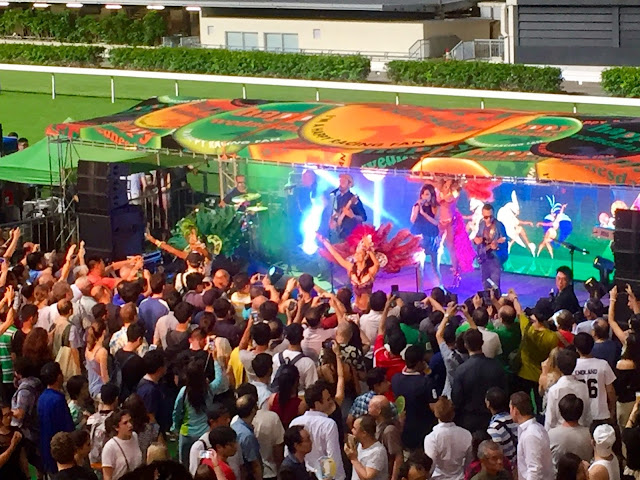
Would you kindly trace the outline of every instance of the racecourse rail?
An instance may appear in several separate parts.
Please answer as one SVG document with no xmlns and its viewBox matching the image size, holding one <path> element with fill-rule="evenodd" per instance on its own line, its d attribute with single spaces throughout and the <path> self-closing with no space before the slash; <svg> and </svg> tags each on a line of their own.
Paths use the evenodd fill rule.
<svg viewBox="0 0 640 480">
<path fill-rule="evenodd" d="M 462 89 L 385 84 L 324 81 L 274 78 L 229 76 L 167 72 L 88 68 L 43 66 L 35 65 L 0 64 L 0 71 L 13 71 L 39 73 L 47 73 L 51 75 L 51 98 L 56 99 L 56 74 L 110 77 L 110 91 L 112 104 L 116 99 L 116 78 L 136 78 L 174 81 L 175 94 L 179 96 L 179 81 L 238 84 L 242 86 L 242 98 L 247 98 L 247 85 L 272 86 L 315 89 L 315 100 L 320 102 L 320 89 L 390 93 L 394 94 L 396 104 L 400 104 L 400 94 L 407 94 L 461 97 L 479 99 L 480 108 L 485 109 L 485 99 L 515 100 L 572 104 L 574 113 L 578 113 L 578 105 L 603 105 L 629 107 L 640 107 L 640 99 L 562 94 L 549 94 L 518 92 Z"/>
</svg>

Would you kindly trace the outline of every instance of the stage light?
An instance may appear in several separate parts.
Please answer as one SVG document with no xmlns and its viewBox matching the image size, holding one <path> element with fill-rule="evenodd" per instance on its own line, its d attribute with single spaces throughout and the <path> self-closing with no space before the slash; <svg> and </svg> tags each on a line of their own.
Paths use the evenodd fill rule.
<svg viewBox="0 0 640 480">
<path fill-rule="evenodd" d="M 163 10 L 166 8 L 162 5 L 147 5 L 146 9 L 147 8 L 149 10 Z"/>
<path fill-rule="evenodd" d="M 604 258 L 600 256 L 594 258 L 593 267 L 600 272 L 600 283 L 607 289 L 610 283 L 609 278 L 610 274 L 615 270 L 615 265 L 613 261 Z"/>
<path fill-rule="evenodd" d="M 584 282 L 585 288 L 589 294 L 591 299 L 600 299 L 604 297 L 608 292 L 607 288 L 605 286 L 602 282 L 597 281 L 594 277 L 591 277 Z"/>
<path fill-rule="evenodd" d="M 279 267 L 274 265 L 268 271 L 268 275 L 272 285 L 274 285 L 282 278 L 284 274 L 284 270 L 283 269 Z"/>
<path fill-rule="evenodd" d="M 318 247 L 316 240 L 316 232 L 320 229 L 322 217 L 325 206 L 321 198 L 316 197 L 312 199 L 312 206 L 303 214 L 303 218 L 300 225 L 300 232 L 303 236 L 302 251 L 308 255 L 316 254 Z"/>
<path fill-rule="evenodd" d="M 116 4 L 109 4 L 105 5 L 105 8 L 109 10 L 118 10 L 122 9 L 122 5 Z"/>
<path fill-rule="evenodd" d="M 71 3 L 67 3 L 66 6 L 68 8 L 78 9 L 83 7 L 84 6 L 82 3 L 72 2 Z"/>
<path fill-rule="evenodd" d="M 8 2 L 0 1 L 0 7 L 5 7 L 9 6 L 10 3 Z"/>
<path fill-rule="evenodd" d="M 33 6 L 35 8 L 47 8 L 51 5 L 47 3 L 34 3 Z"/>
<path fill-rule="evenodd" d="M 201 7 L 197 6 L 188 6 L 187 8 L 186 6 L 186 11 L 193 12 L 199 12 L 201 11 Z"/>
</svg>

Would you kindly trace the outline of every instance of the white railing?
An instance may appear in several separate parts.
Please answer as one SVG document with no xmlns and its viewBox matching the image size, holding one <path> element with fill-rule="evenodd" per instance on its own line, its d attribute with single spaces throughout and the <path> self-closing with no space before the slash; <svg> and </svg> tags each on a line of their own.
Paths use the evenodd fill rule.
<svg viewBox="0 0 640 480">
<path fill-rule="evenodd" d="M 471 41 L 462 41 L 455 46 L 451 51 L 451 57 L 455 60 L 475 60 L 500 61 L 504 60 L 504 39 L 476 39 Z"/>
<path fill-rule="evenodd" d="M 138 78 L 174 81 L 176 95 L 179 95 L 179 81 L 187 81 L 236 84 L 242 87 L 242 98 L 247 98 L 247 85 L 274 86 L 297 88 L 315 88 L 315 100 L 320 102 L 320 89 L 375 92 L 394 94 L 396 104 L 400 104 L 400 96 L 404 94 L 419 95 L 448 96 L 478 99 L 480 108 L 485 109 L 485 100 L 490 99 L 561 103 L 573 105 L 573 112 L 577 113 L 579 105 L 601 105 L 631 107 L 640 107 L 640 99 L 559 94 L 547 94 L 519 92 L 462 89 L 398 85 L 392 84 L 362 83 L 271 78 L 195 74 L 172 72 L 160 72 L 91 68 L 42 66 L 34 65 L 0 64 L 0 71 L 13 71 L 51 74 L 51 89 L 52 99 L 56 98 L 56 74 L 85 75 L 92 76 L 111 77 L 111 102 L 116 102 L 115 78 Z"/>
</svg>

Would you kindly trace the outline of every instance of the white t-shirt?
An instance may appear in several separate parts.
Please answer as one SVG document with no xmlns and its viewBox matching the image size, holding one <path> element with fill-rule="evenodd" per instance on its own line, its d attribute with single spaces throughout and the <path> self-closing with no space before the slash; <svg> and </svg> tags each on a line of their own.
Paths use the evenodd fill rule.
<svg viewBox="0 0 640 480">
<path fill-rule="evenodd" d="M 263 478 L 276 478 L 278 474 L 277 464 L 274 455 L 274 446 L 284 444 L 284 429 L 279 417 L 275 412 L 264 410 L 258 410 L 252 422 L 254 428 L 254 432 L 260 446 L 260 453 L 262 460 L 264 469 Z"/>
<path fill-rule="evenodd" d="M 388 480 L 389 476 L 388 471 L 388 456 L 385 447 L 380 442 L 376 442 L 369 447 L 370 448 L 363 449 L 361 444 L 358 445 L 357 450 L 357 458 L 364 467 L 376 469 L 378 473 L 372 480 Z M 361 480 L 355 469 L 353 469 L 352 476 L 352 480 Z"/>
<path fill-rule="evenodd" d="M 604 420 L 610 417 L 607 401 L 606 386 L 610 385 L 615 381 L 616 377 L 607 361 L 595 358 L 579 358 L 576 363 L 576 367 L 573 373 L 577 380 L 586 383 L 589 393 L 591 411 L 593 420 Z"/>
<path fill-rule="evenodd" d="M 117 480 L 128 472 L 132 471 L 142 464 L 142 456 L 137 435 L 134 431 L 130 440 L 123 440 L 116 437 L 111 438 L 105 445 L 102 454 L 102 467 L 113 467 L 112 480 Z"/>
<path fill-rule="evenodd" d="M 315 383 L 318 379 L 316 364 L 310 357 L 305 357 L 298 360 L 295 364 L 295 366 L 298 370 L 300 375 L 299 390 L 303 393 L 305 389 Z M 280 353 L 273 356 L 273 367 L 272 382 L 280 366 L 280 355 L 282 354 L 285 360 L 287 359 L 291 360 L 298 356 L 301 352 L 290 350 L 288 349 Z"/>
</svg>

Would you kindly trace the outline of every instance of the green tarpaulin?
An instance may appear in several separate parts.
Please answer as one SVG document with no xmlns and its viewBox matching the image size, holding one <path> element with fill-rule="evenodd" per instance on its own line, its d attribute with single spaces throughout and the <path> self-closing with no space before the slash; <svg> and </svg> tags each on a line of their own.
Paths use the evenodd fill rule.
<svg viewBox="0 0 640 480">
<path fill-rule="evenodd" d="M 0 180 L 35 185 L 59 185 L 60 181 L 59 168 L 60 164 L 76 167 L 79 160 L 110 162 L 131 162 L 133 171 L 144 171 L 151 170 L 159 164 L 164 167 L 181 165 L 202 161 L 189 158 L 184 158 L 153 154 L 148 152 L 134 151 L 74 143 L 64 143 L 60 144 L 50 140 L 50 144 L 46 138 L 26 149 L 0 158 Z M 59 162 L 60 155 L 64 158 L 64 162 Z"/>
</svg>

